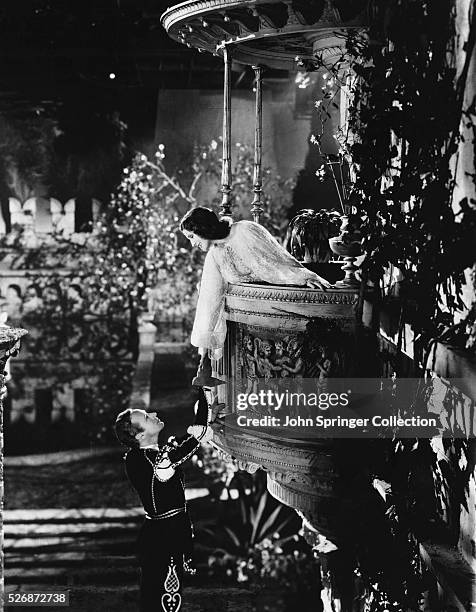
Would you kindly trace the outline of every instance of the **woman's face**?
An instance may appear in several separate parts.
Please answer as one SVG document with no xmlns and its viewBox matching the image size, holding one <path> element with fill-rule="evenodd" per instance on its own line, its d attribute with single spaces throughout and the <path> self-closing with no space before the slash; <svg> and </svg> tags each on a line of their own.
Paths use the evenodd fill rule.
<svg viewBox="0 0 476 612">
<path fill-rule="evenodd" d="M 183 230 L 183 233 L 188 240 L 189 240 L 193 247 L 196 247 L 203 251 L 207 251 L 210 247 L 211 241 L 201 237 L 196 234 L 192 232 L 187 230 Z"/>
</svg>

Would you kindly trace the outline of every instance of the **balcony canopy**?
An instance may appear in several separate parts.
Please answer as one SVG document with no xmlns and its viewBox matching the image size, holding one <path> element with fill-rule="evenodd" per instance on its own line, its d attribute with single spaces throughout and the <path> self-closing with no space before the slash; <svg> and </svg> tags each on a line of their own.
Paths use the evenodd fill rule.
<svg viewBox="0 0 476 612">
<path fill-rule="evenodd" d="M 162 24 L 172 38 L 190 47 L 221 55 L 225 46 L 232 50 L 233 60 L 240 63 L 294 71 L 314 60 L 316 54 L 320 53 L 324 61 L 339 54 L 342 43 L 341 34 L 348 29 L 364 27 L 368 21 L 368 0 L 189 0 L 170 8 L 161 16 Z"/>
</svg>

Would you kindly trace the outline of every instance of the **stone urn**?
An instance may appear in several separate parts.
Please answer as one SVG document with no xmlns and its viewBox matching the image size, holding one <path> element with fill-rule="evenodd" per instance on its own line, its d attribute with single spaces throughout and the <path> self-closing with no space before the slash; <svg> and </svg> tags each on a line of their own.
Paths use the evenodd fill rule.
<svg viewBox="0 0 476 612">
<path fill-rule="evenodd" d="M 353 215 L 343 215 L 339 236 L 329 238 L 329 245 L 333 253 L 343 258 L 344 262 L 341 269 L 345 272 L 345 278 L 335 284 L 337 287 L 356 288 L 360 286 L 360 281 L 356 278 L 355 274 L 358 268 L 355 264 L 356 259 L 362 254 L 361 240 L 362 236 L 358 225 L 359 219 Z"/>
</svg>

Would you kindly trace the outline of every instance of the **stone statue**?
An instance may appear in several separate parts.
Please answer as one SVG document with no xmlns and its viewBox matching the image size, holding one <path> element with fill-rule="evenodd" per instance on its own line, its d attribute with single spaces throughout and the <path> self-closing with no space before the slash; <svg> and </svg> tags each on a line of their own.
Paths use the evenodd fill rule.
<svg viewBox="0 0 476 612">
<path fill-rule="evenodd" d="M 274 365 L 271 360 L 272 350 L 273 352 L 273 346 L 269 340 L 264 340 L 260 341 L 257 337 L 255 340 L 256 352 L 256 358 L 258 371 L 259 375 L 267 381 L 273 376 Z"/>
<path fill-rule="evenodd" d="M 289 371 L 286 366 L 291 366 L 291 360 L 287 353 L 286 342 L 287 338 L 275 341 L 275 352 L 274 367 L 274 371 L 278 373 L 275 375 L 284 378 L 289 376 Z"/>
<path fill-rule="evenodd" d="M 257 387 L 258 374 L 257 367 L 257 347 L 255 347 L 255 343 L 253 337 L 249 335 L 245 337 L 243 345 L 242 360 L 242 364 L 244 368 L 247 381 L 246 393 L 257 392 Z"/>
</svg>

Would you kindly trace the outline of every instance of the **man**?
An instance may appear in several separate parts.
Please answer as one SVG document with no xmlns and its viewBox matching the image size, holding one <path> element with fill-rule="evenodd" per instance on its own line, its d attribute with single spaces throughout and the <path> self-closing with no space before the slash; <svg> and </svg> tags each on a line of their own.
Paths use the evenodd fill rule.
<svg viewBox="0 0 476 612">
<path fill-rule="evenodd" d="M 138 409 L 129 409 L 118 415 L 115 425 L 116 435 L 120 442 L 130 448 L 125 457 L 126 474 L 139 495 L 145 511 L 145 519 L 138 538 L 138 554 L 141 571 L 140 592 L 140 612 L 179 612 L 181 605 L 182 578 L 184 571 L 191 572 L 190 566 L 192 546 L 192 526 L 187 512 L 181 464 L 195 453 L 201 443 L 211 438 L 211 429 L 207 426 L 208 406 L 204 393 L 201 388 L 195 423 L 189 427 L 186 436 L 178 439 L 173 437 L 163 444 L 159 444 L 158 437 L 165 424 L 154 414 Z"/>
</svg>

